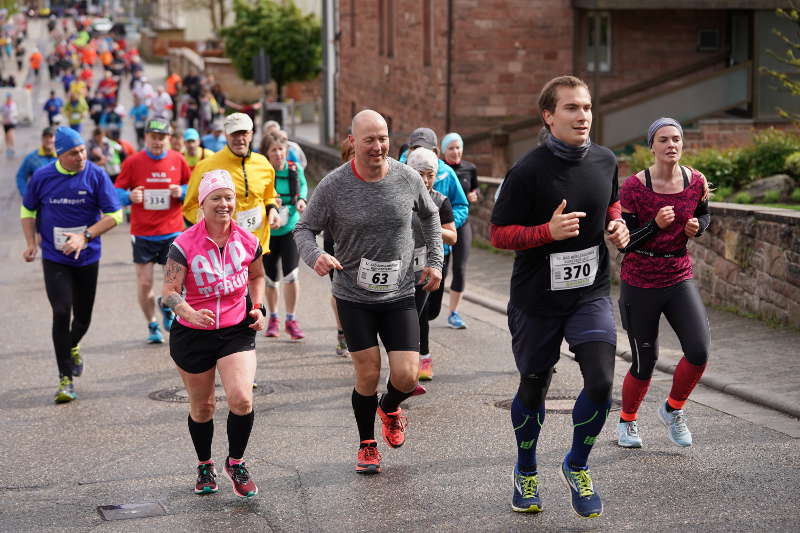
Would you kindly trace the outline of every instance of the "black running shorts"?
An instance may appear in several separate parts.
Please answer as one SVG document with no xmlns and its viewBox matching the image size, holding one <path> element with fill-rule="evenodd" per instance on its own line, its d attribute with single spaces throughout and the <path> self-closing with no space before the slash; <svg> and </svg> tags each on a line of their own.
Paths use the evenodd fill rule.
<svg viewBox="0 0 800 533">
<path fill-rule="evenodd" d="M 215 367 L 217 360 L 229 355 L 240 352 L 255 350 L 255 343 L 256 331 L 248 327 L 253 323 L 252 318 L 246 314 L 243 320 L 236 325 L 214 330 L 203 330 L 187 327 L 174 320 L 170 331 L 170 354 L 177 366 L 188 373 L 197 374 L 205 372 Z"/>
<path fill-rule="evenodd" d="M 374 304 L 365 304 L 336 299 L 339 316 L 350 353 L 370 348 L 378 345 L 378 334 L 387 351 L 411 351 L 418 352 L 420 336 L 419 321 L 414 297 L 412 296 L 398 301 Z"/>
<path fill-rule="evenodd" d="M 133 261 L 137 264 L 157 263 L 163 265 L 166 263 L 169 249 L 175 237 L 157 241 L 148 240 L 132 236 Z"/>
</svg>

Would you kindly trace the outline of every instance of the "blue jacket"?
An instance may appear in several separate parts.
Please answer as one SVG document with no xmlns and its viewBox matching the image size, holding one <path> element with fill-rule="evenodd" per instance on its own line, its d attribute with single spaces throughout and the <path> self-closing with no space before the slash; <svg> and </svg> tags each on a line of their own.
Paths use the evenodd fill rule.
<svg viewBox="0 0 800 533">
<path fill-rule="evenodd" d="M 47 112 L 50 117 L 52 117 L 60 113 L 62 108 L 64 104 L 61 98 L 55 97 L 47 100 L 43 108 Z"/>
<path fill-rule="evenodd" d="M 201 141 L 203 147 L 218 152 L 222 150 L 226 145 L 226 139 L 224 135 L 217 137 L 211 133 L 202 137 Z"/>
<path fill-rule="evenodd" d="M 27 187 L 28 182 L 35 171 L 44 166 L 52 162 L 57 158 L 53 155 L 45 154 L 41 147 L 26 155 L 19 168 L 16 177 L 16 182 L 20 195 L 24 197 Z"/>
</svg>

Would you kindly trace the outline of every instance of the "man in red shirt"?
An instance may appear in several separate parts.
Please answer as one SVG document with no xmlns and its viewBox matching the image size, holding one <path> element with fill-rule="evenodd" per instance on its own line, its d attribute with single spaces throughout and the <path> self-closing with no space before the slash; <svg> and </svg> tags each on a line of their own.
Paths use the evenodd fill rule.
<svg viewBox="0 0 800 533">
<path fill-rule="evenodd" d="M 145 149 L 125 159 L 115 184 L 122 203 L 131 206 L 131 226 L 133 257 L 136 268 L 139 304 L 148 322 L 149 334 L 148 343 L 164 343 L 156 317 L 156 301 L 153 291 L 153 272 L 155 263 L 165 265 L 169 248 L 174 239 L 183 229 L 182 201 L 190 175 L 190 171 L 182 155 L 168 148 L 169 121 L 162 117 L 156 117 L 147 121 L 145 128 Z M 174 316 L 170 309 L 160 306 L 163 317 L 164 328 L 169 332 Z"/>
</svg>

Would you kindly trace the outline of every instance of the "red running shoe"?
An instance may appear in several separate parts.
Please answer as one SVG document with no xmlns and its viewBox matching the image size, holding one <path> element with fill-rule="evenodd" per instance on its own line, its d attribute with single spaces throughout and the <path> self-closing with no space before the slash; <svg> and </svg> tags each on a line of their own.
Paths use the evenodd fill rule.
<svg viewBox="0 0 800 533">
<path fill-rule="evenodd" d="M 211 463 L 202 463 L 197 466 L 198 475 L 196 485 L 194 491 L 195 494 L 204 494 L 215 493 L 219 490 L 216 481 L 216 471 L 214 463 L 210 462 Z"/>
<path fill-rule="evenodd" d="M 246 467 L 244 462 L 236 464 L 229 464 L 229 457 L 225 462 L 225 472 L 232 482 L 233 490 L 236 495 L 243 498 L 250 498 L 258 494 L 258 488 L 251 478 L 249 472 Z"/>
<path fill-rule="evenodd" d="M 376 474 L 381 472 L 380 462 L 382 458 L 380 453 L 378 452 L 376 440 L 366 440 L 361 442 L 362 447 L 359 448 L 357 455 L 357 460 L 355 469 L 357 473 L 364 474 Z"/>
<path fill-rule="evenodd" d="M 289 334 L 292 340 L 299 340 L 305 338 L 304 332 L 300 328 L 296 320 L 285 320 L 285 330 L 287 334 Z"/>
<path fill-rule="evenodd" d="M 382 432 L 384 440 L 390 447 L 395 448 L 401 447 L 405 441 L 404 431 L 407 425 L 407 420 L 405 416 L 402 416 L 402 409 L 398 408 L 396 412 L 390 413 L 385 413 L 379 404 L 377 411 L 382 423 Z"/>
<path fill-rule="evenodd" d="M 265 332 L 266 337 L 279 337 L 279 319 L 276 317 L 270 317 L 268 321 L 268 325 Z"/>
</svg>

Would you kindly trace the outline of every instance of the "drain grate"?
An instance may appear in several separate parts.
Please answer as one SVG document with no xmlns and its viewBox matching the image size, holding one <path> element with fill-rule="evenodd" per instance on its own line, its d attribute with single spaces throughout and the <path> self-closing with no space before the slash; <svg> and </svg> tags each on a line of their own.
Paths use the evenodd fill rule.
<svg viewBox="0 0 800 533">
<path fill-rule="evenodd" d="M 148 396 L 151 400 L 167 402 L 185 403 L 189 403 L 188 394 L 184 387 L 172 387 L 151 392 Z M 264 382 L 257 382 L 257 388 L 253 389 L 253 396 L 264 396 L 276 392 L 273 386 Z M 225 401 L 224 388 L 220 385 L 215 385 L 215 398 L 219 401 Z"/>
<path fill-rule="evenodd" d="M 140 503 L 98 506 L 97 510 L 103 520 L 107 521 L 133 519 L 159 516 L 163 516 L 167 514 L 166 508 L 162 504 L 155 502 L 149 502 L 147 503 Z"/>
</svg>

